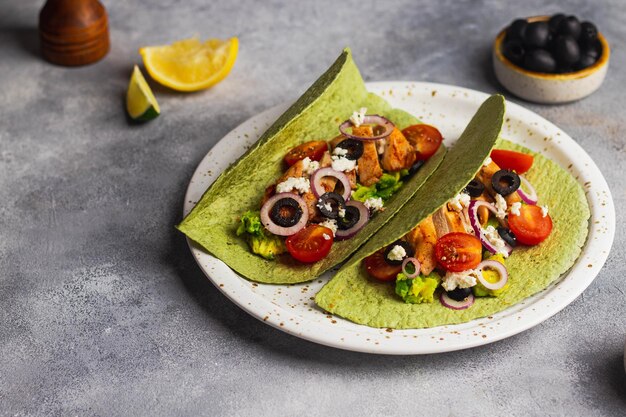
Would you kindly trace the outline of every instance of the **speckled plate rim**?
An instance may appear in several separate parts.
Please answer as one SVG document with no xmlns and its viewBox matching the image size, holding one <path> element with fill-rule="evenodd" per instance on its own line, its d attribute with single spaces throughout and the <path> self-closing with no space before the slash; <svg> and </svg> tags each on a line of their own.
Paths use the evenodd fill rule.
<svg viewBox="0 0 626 417">
<path fill-rule="evenodd" d="M 382 354 L 427 354 L 459 350 L 487 344 L 515 335 L 548 319 L 576 299 L 596 277 L 607 259 L 615 235 L 615 208 L 607 183 L 597 166 L 585 151 L 563 131 L 540 116 L 508 100 L 506 120 L 502 135 L 506 138 L 540 152 L 554 160 L 575 176 L 585 190 L 592 214 L 589 224 L 589 236 L 580 256 L 574 266 L 550 287 L 495 315 L 460 324 L 424 329 L 401 330 L 379 329 L 358 325 L 320 310 L 310 299 L 329 277 L 330 273 L 313 282 L 295 285 L 270 285 L 254 283 L 240 277 L 222 262 L 204 251 L 188 239 L 188 244 L 199 266 L 213 284 L 233 302 L 254 317 L 286 333 L 324 345 L 354 351 Z M 426 122 L 437 125 L 442 131 L 448 145 L 454 143 L 447 138 L 458 136 L 473 113 L 489 95 L 478 91 L 442 84 L 418 82 L 377 82 L 366 84 L 369 90 L 384 97 L 394 106 L 411 111 Z M 281 104 L 254 116 L 230 132 L 209 151 L 197 168 L 188 187 L 184 204 L 184 214 L 188 213 L 215 178 L 256 140 L 269 125 L 287 108 L 289 104 Z M 463 113 L 454 121 L 456 111 Z M 437 108 L 446 110 L 436 114 Z"/>
</svg>

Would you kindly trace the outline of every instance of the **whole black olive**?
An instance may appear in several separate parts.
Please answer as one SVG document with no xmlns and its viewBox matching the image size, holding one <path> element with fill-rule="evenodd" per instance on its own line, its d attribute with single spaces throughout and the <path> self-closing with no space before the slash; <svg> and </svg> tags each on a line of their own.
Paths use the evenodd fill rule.
<svg viewBox="0 0 626 417">
<path fill-rule="evenodd" d="M 597 60 L 600 57 L 601 53 L 601 47 L 600 42 L 596 41 L 589 44 L 582 45 L 580 50 L 581 56 L 587 55 L 592 57 Z"/>
<path fill-rule="evenodd" d="M 596 41 L 598 33 L 596 26 L 590 22 L 586 21 L 581 24 L 581 31 L 579 41 L 582 44 L 590 44 Z"/>
<path fill-rule="evenodd" d="M 548 23 L 541 21 L 537 21 L 528 24 L 523 39 L 524 45 L 531 48 L 543 48 L 548 45 L 549 37 L 550 33 Z"/>
<path fill-rule="evenodd" d="M 574 16 L 568 16 L 560 21 L 558 25 L 557 32 L 560 35 L 566 36 L 570 36 L 576 40 L 579 38 L 581 31 L 581 25 L 578 19 Z"/>
<path fill-rule="evenodd" d="M 504 56 L 512 62 L 516 64 L 520 64 L 523 62 L 525 51 L 523 44 L 520 40 L 511 40 L 504 43 L 503 48 L 503 52 Z"/>
<path fill-rule="evenodd" d="M 578 44 L 574 38 L 570 36 L 560 36 L 555 40 L 554 47 L 554 56 L 557 62 L 561 66 L 565 66 L 572 65 L 580 59 L 580 49 Z"/>
<path fill-rule="evenodd" d="M 531 71 L 547 73 L 552 73 L 556 68 L 556 62 L 553 56 L 547 51 L 543 49 L 535 49 L 525 55 L 523 67 Z"/>
<path fill-rule="evenodd" d="M 452 299 L 456 301 L 462 301 L 466 299 L 472 292 L 471 288 L 460 288 L 458 287 L 451 291 L 446 291 L 447 295 Z"/>
<path fill-rule="evenodd" d="M 555 33 L 557 30 L 559 22 L 566 17 L 564 14 L 560 13 L 552 15 L 548 21 L 548 25 L 551 31 L 551 32 Z"/>
<path fill-rule="evenodd" d="M 591 66 L 598 60 L 592 56 L 588 55 L 583 55 L 573 66 L 574 70 L 578 71 Z"/>
<path fill-rule="evenodd" d="M 525 31 L 529 23 L 524 19 L 517 19 L 511 23 L 507 29 L 506 36 L 507 40 L 522 40 L 524 36 Z"/>
</svg>

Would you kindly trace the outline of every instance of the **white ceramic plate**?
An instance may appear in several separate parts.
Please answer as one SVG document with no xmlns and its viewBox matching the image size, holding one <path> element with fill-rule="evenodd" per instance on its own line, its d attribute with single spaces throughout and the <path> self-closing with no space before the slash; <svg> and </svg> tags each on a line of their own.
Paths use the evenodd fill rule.
<svg viewBox="0 0 626 417">
<path fill-rule="evenodd" d="M 287 333 L 318 343 L 347 350 L 386 354 L 425 354 L 470 348 L 503 339 L 535 326 L 558 312 L 580 295 L 596 276 L 605 262 L 612 244 L 615 230 L 615 217 L 614 206 L 608 186 L 599 169 L 583 149 L 563 131 L 538 115 L 515 104 L 509 102 L 502 136 L 543 154 L 555 161 L 574 175 L 585 189 L 591 210 L 588 239 L 581 255 L 574 266 L 553 285 L 532 297 L 495 315 L 462 324 L 412 330 L 391 330 L 366 327 L 325 313 L 314 304 L 313 297 L 335 271 L 328 273 L 312 282 L 294 285 L 273 285 L 257 284 L 242 278 L 220 261 L 189 241 L 190 247 L 194 257 L 211 282 L 231 300 L 253 316 Z M 446 139 L 444 144 L 452 145 L 480 105 L 489 95 L 477 91 L 439 84 L 410 82 L 379 82 L 366 84 L 369 90 L 382 96 L 394 106 L 404 109 L 425 122 L 438 127 Z M 189 212 L 215 178 L 269 127 L 289 105 L 285 104 L 270 109 L 248 120 L 229 133 L 211 149 L 197 168 L 189 185 L 185 199 L 184 214 Z"/>
</svg>

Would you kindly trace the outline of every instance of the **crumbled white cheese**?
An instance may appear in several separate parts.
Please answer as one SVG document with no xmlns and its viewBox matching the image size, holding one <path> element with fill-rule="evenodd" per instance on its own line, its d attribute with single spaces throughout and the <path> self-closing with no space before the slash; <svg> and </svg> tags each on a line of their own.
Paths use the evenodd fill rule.
<svg viewBox="0 0 626 417">
<path fill-rule="evenodd" d="M 373 212 L 375 212 L 383 210 L 383 205 L 384 205 L 383 201 L 381 197 L 373 198 L 375 197 L 369 197 L 371 198 L 366 199 L 363 204 L 364 204 L 366 208 L 367 208 Z"/>
<path fill-rule="evenodd" d="M 542 217 L 544 217 L 545 218 L 548 214 L 548 206 L 546 205 L 542 206 L 541 207 L 542 213 Z"/>
<path fill-rule="evenodd" d="M 367 111 L 367 108 L 363 107 L 361 108 L 360 108 L 358 112 L 354 111 L 352 115 L 349 119 L 354 126 L 357 127 L 364 123 L 365 116 Z"/>
<path fill-rule="evenodd" d="M 330 240 L 331 238 L 331 236 L 325 233 L 323 233 L 323 238 L 326 240 Z"/>
<path fill-rule="evenodd" d="M 329 212 L 332 212 L 332 206 L 330 202 L 322 203 L 324 202 L 320 199 L 318 199 L 317 207 L 320 209 L 324 208 L 325 209 Z"/>
<path fill-rule="evenodd" d="M 309 179 L 302 177 L 289 177 L 284 181 L 276 185 L 276 192 L 279 193 L 291 192 L 294 189 L 301 193 L 306 193 L 310 191 L 310 184 Z"/>
<path fill-rule="evenodd" d="M 335 147 L 333 151 L 333 155 L 344 156 L 348 154 L 348 150 L 344 148 L 338 146 L 336 147 Z"/>
<path fill-rule="evenodd" d="M 520 202 L 516 202 L 512 204 L 510 208 L 510 214 L 512 214 L 518 216 L 520 215 L 520 210 L 522 205 Z"/>
<path fill-rule="evenodd" d="M 467 194 L 462 192 L 458 194 L 450 200 L 449 199 L 448 205 L 455 211 L 459 212 L 463 210 L 464 208 L 469 206 L 471 199 L 471 197 Z"/>
<path fill-rule="evenodd" d="M 469 269 L 464 271 L 458 272 L 447 272 L 441 284 L 443 288 L 447 291 L 451 291 L 457 288 L 469 288 L 475 286 L 477 283 L 478 274 L 481 274 L 480 270 L 476 269 Z"/>
<path fill-rule="evenodd" d="M 322 226 L 327 228 L 331 230 L 333 234 L 334 237 L 337 231 L 337 224 L 336 220 L 332 219 L 327 219 L 323 222 L 318 224 L 320 225 L 318 226 Z"/>
<path fill-rule="evenodd" d="M 498 232 L 497 229 L 490 225 L 484 229 L 484 235 L 487 240 L 494 246 L 497 251 L 497 253 L 502 254 L 506 259 L 509 255 L 505 247 L 506 245 L 505 241 L 501 237 Z"/>
<path fill-rule="evenodd" d="M 495 206 L 497 210 L 497 212 L 496 217 L 503 220 L 506 215 L 507 205 L 506 201 L 503 196 L 497 193 L 496 192 L 495 199 Z"/>
<path fill-rule="evenodd" d="M 397 261 L 401 261 L 407 254 L 406 255 L 406 250 L 400 245 L 395 245 L 389 252 L 387 256 L 389 260 Z"/>
<path fill-rule="evenodd" d="M 388 142 L 387 138 L 383 138 L 376 141 L 377 153 L 380 155 L 384 154 L 388 146 Z"/>
<path fill-rule="evenodd" d="M 346 172 L 354 170 L 356 167 L 356 161 L 348 159 L 342 156 L 333 155 L 331 158 L 332 160 L 332 168 L 336 171 Z"/>
<path fill-rule="evenodd" d="M 339 207 L 338 210 L 338 216 L 341 218 L 345 218 L 346 212 L 345 208 L 341 207 Z"/>
<path fill-rule="evenodd" d="M 489 157 L 488 157 L 484 160 L 483 165 L 484 167 L 485 165 L 485 167 L 489 165 L 490 163 L 491 165 L 492 159 Z"/>
<path fill-rule="evenodd" d="M 307 157 L 302 160 L 302 163 L 303 173 L 310 176 L 311 175 L 317 170 L 320 168 L 320 163 L 317 161 L 313 161 L 308 157 Z"/>
</svg>

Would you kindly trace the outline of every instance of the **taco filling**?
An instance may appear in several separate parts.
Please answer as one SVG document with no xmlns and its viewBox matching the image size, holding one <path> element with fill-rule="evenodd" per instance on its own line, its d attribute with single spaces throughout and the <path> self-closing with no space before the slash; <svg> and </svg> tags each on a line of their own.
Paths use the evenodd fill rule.
<svg viewBox="0 0 626 417">
<path fill-rule="evenodd" d="M 260 202 L 258 211 L 248 210 L 240 217 L 237 235 L 245 239 L 252 252 L 268 260 L 275 260 L 277 256 L 285 254 L 302 263 L 314 263 L 324 258 L 331 252 L 334 241 L 351 239 L 360 232 L 372 217 L 385 210 L 385 204 L 403 185 L 406 180 L 419 171 L 426 161 L 437 152 L 442 142 L 442 135 L 435 127 L 424 124 L 413 124 L 401 130 L 390 120 L 378 115 L 367 115 L 367 108 L 361 108 L 338 127 L 340 134 L 330 140 L 309 141 L 290 149 L 283 158 L 285 169 L 281 176 L 267 186 Z"/>
<path fill-rule="evenodd" d="M 476 297 L 498 297 L 506 292 L 515 276 L 509 276 L 506 265 L 507 259 L 518 246 L 533 246 L 541 244 L 552 233 L 553 224 L 546 205 L 540 207 L 537 193 L 527 179 L 522 175 L 531 169 L 533 156 L 525 153 L 507 150 L 494 150 L 484 163 L 475 177 L 463 190 L 434 213 L 423 220 L 399 240 L 365 258 L 363 262 L 368 275 L 380 281 L 395 282 L 395 294 L 406 303 L 413 304 L 440 302 L 443 306 L 455 310 L 467 309 L 473 305 Z"/>
</svg>

